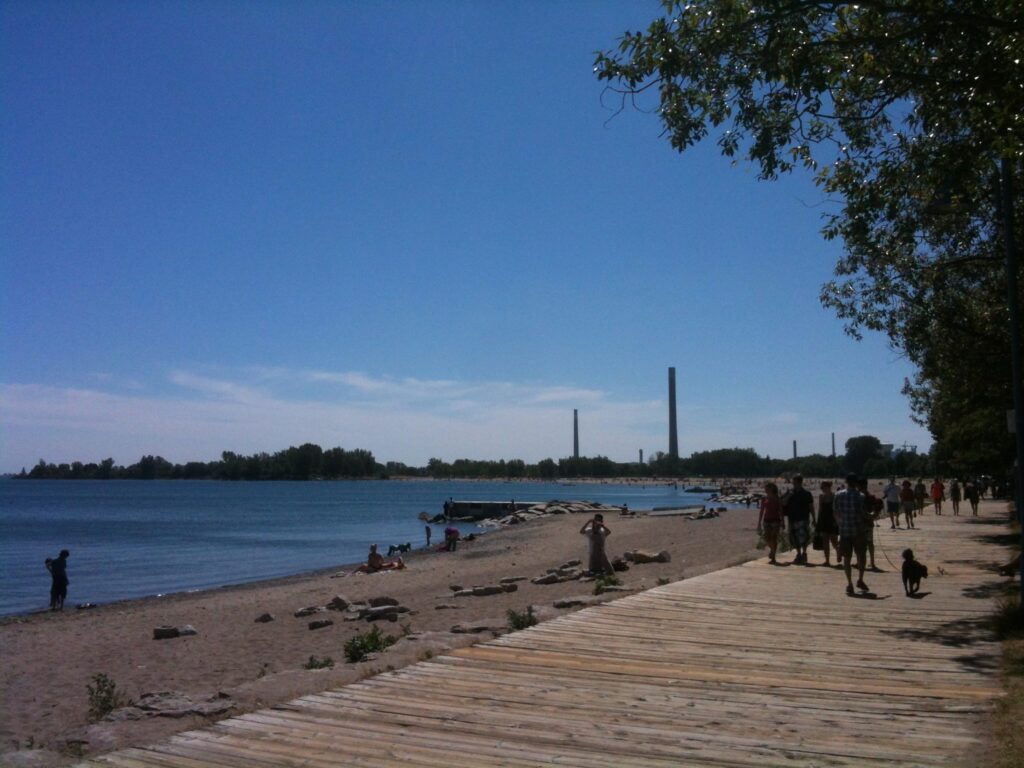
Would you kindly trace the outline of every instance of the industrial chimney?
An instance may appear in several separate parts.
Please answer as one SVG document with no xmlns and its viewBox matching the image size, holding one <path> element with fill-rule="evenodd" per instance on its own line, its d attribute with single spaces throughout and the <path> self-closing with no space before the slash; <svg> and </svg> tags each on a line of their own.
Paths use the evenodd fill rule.
<svg viewBox="0 0 1024 768">
<path fill-rule="evenodd" d="M 578 421 L 578 410 L 574 408 L 574 416 L 573 439 L 574 450 L 573 455 L 575 459 L 579 459 L 579 444 Z"/>
<path fill-rule="evenodd" d="M 676 407 L 676 392 L 675 371 L 675 367 L 669 367 L 668 372 L 669 400 L 669 454 L 671 458 L 678 459 L 679 455 L 678 448 Z"/>
</svg>

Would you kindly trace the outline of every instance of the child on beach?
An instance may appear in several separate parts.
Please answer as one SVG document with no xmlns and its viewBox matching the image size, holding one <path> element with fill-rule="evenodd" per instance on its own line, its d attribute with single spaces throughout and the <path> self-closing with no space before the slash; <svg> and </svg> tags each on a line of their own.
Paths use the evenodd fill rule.
<svg viewBox="0 0 1024 768">
<path fill-rule="evenodd" d="M 68 550 L 64 549 L 59 554 L 58 558 L 54 559 L 46 558 L 45 565 L 51 575 L 50 610 L 55 611 L 62 610 L 66 598 L 69 581 L 66 570 L 68 558 L 70 554 Z"/>
</svg>

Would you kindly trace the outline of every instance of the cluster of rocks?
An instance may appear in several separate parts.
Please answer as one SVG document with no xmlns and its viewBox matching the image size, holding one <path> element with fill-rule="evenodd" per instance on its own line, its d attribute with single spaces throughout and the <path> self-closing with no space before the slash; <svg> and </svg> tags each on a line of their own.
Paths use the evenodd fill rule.
<svg viewBox="0 0 1024 768">
<path fill-rule="evenodd" d="M 452 585 L 453 597 L 488 596 L 498 594 L 514 592 L 518 590 L 518 586 L 514 581 L 520 579 L 516 578 L 512 581 L 504 579 L 497 585 L 481 586 L 475 586 L 468 588 L 463 588 L 460 586 Z"/>
<path fill-rule="evenodd" d="M 153 639 L 158 640 L 171 639 L 186 636 L 198 635 L 198 631 L 191 625 L 186 624 L 180 627 L 166 625 L 158 626 L 153 629 Z"/>
<path fill-rule="evenodd" d="M 584 577 L 584 574 L 580 567 L 581 561 L 577 559 L 569 561 L 556 568 L 548 569 L 545 574 L 531 579 L 531 583 L 538 584 L 552 584 L 578 580 Z"/>
<path fill-rule="evenodd" d="M 666 563 L 671 562 L 671 555 L 666 549 L 658 552 L 652 552 L 641 550 L 632 550 L 625 553 L 623 556 L 626 561 L 636 564 L 655 563 L 655 562 Z"/>
<path fill-rule="evenodd" d="M 348 622 L 362 620 L 371 621 L 382 620 L 397 621 L 399 614 L 411 612 L 409 608 L 400 604 L 397 599 L 387 596 L 374 597 L 361 602 L 353 602 L 341 595 L 337 595 L 324 606 L 308 606 L 294 612 L 294 618 L 306 618 L 331 611 L 344 613 L 343 620 Z M 308 629 L 314 630 L 332 626 L 335 621 L 322 616 L 309 622 Z M 258 623 L 272 622 L 276 619 L 272 614 L 264 613 L 254 619 Z"/>
<path fill-rule="evenodd" d="M 484 527 L 502 527 L 519 524 L 550 515 L 571 514 L 591 514 L 598 513 L 619 515 L 623 508 L 587 501 L 551 501 L 535 504 L 525 509 L 521 509 L 501 517 L 480 521 L 480 525 Z"/>
<path fill-rule="evenodd" d="M 194 715 L 209 717 L 222 714 L 233 708 L 234 702 L 228 694 L 220 692 L 204 699 L 196 700 L 183 693 L 175 691 L 144 692 L 138 699 L 127 706 L 118 708 L 102 719 L 112 722 L 143 719 L 155 717 L 167 717 L 178 718 Z"/>
</svg>

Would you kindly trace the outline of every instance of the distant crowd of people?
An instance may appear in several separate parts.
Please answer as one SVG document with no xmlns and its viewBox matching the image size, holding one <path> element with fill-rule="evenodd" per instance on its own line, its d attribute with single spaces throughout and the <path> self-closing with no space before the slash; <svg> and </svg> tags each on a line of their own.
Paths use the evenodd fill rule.
<svg viewBox="0 0 1024 768">
<path fill-rule="evenodd" d="M 891 477 L 880 498 L 869 492 L 867 480 L 851 473 L 837 492 L 830 481 L 821 482 L 816 510 L 814 497 L 803 485 L 803 478 L 799 474 L 792 478 L 792 488 L 781 494 L 775 482 L 766 483 L 760 505 L 758 529 L 769 551 L 769 562 L 775 565 L 781 536 L 787 532 L 795 554 L 792 564 L 808 564 L 808 546 L 824 551 L 824 566 L 832 567 L 831 552 L 836 552 L 836 567 L 843 567 L 847 582 L 846 593 L 853 595 L 856 589 L 868 592 L 864 576 L 865 570 L 879 571 L 875 561 L 874 527 L 884 511 L 888 515 L 892 529 L 901 528 L 901 522 L 909 529 L 915 529 L 929 499 L 936 515 L 941 515 L 948 492 L 942 478 L 935 477 L 929 489 L 921 477 L 913 485 L 908 478 L 899 484 Z M 978 504 L 987 487 L 981 479 L 972 478 L 962 481 L 955 477 L 948 488 L 954 515 L 960 515 L 960 501 L 968 501 L 973 516 L 978 516 Z M 855 561 L 858 574 L 856 582 L 851 578 Z"/>
</svg>

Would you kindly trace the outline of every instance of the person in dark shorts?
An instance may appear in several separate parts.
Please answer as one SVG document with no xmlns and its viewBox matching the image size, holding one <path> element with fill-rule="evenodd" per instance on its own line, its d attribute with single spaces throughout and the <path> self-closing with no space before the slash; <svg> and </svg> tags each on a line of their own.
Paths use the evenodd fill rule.
<svg viewBox="0 0 1024 768">
<path fill-rule="evenodd" d="M 824 566 L 831 566 L 830 553 L 830 543 L 836 553 L 837 565 L 841 565 L 841 559 L 839 545 L 839 531 L 834 512 L 834 495 L 831 481 L 822 481 L 820 487 L 820 494 L 818 500 L 818 511 L 816 527 L 816 533 L 821 536 L 825 559 Z"/>
<path fill-rule="evenodd" d="M 67 559 L 71 553 L 64 548 L 56 559 L 46 559 L 45 564 L 51 575 L 50 610 L 55 611 L 62 610 L 66 598 L 69 581 L 67 574 Z"/>
<path fill-rule="evenodd" d="M 807 564 L 807 549 L 810 542 L 810 527 L 814 520 L 814 502 L 812 494 L 804 488 L 802 475 L 798 474 L 792 478 L 793 486 L 785 502 L 785 511 L 790 527 L 790 535 L 793 545 L 796 550 L 796 555 L 793 564 Z"/>
<path fill-rule="evenodd" d="M 840 535 L 840 552 L 847 581 L 846 591 L 849 596 L 854 594 L 851 559 L 856 555 L 858 573 L 857 588 L 866 592 L 868 588 L 863 579 L 866 563 L 866 550 L 867 546 L 866 531 L 865 499 L 858 489 L 858 478 L 856 474 L 849 474 L 846 479 L 846 487 L 837 493 L 834 501 L 835 513 Z"/>
</svg>

